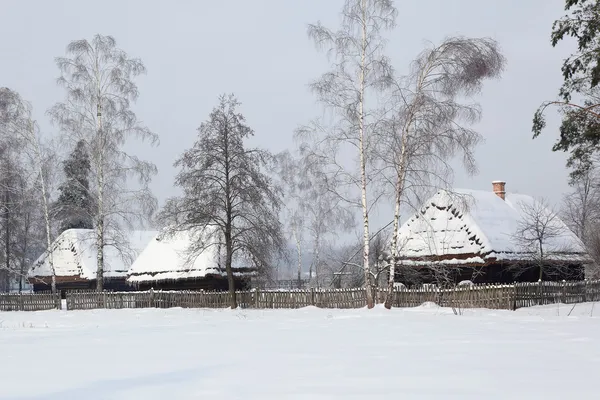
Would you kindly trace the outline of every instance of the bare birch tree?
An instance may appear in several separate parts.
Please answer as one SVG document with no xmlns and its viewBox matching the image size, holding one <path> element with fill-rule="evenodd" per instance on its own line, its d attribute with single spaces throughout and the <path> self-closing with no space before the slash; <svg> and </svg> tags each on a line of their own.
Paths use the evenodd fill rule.
<svg viewBox="0 0 600 400">
<path fill-rule="evenodd" d="M 324 248 L 328 246 L 328 242 L 338 237 L 340 233 L 345 233 L 354 227 L 354 215 L 345 202 L 330 189 L 325 172 L 321 168 L 321 164 L 312 162 L 312 156 L 305 157 L 295 156 L 288 152 L 283 152 L 278 156 L 280 165 L 280 174 L 284 179 L 289 201 L 286 201 L 290 213 L 288 217 L 290 226 L 296 237 L 308 236 L 310 240 L 310 248 L 312 252 L 312 260 L 309 266 L 310 284 L 319 287 L 321 283 L 319 274 L 323 261 L 321 256 Z M 299 257 L 298 262 L 299 269 L 301 261 Z"/>
<path fill-rule="evenodd" d="M 24 101 L 19 94 L 6 88 L 0 88 L 0 107 L 3 111 L 4 126 L 12 137 L 13 141 L 19 142 L 23 154 L 28 156 L 30 161 L 30 165 L 34 166 L 36 178 L 34 182 L 39 183 L 44 220 L 46 243 L 47 248 L 49 252 L 49 264 L 51 272 L 51 287 L 52 293 L 56 293 L 56 279 L 51 248 L 52 241 L 50 213 L 49 210 L 49 195 L 46 165 L 47 167 L 47 155 L 44 154 L 38 127 L 37 123 L 33 118 L 31 105 Z"/>
<path fill-rule="evenodd" d="M 2 257 L 0 268 L 0 291 L 9 291 L 11 287 L 11 282 L 17 269 L 18 258 L 15 249 L 15 235 L 18 225 L 18 214 L 17 210 L 21 199 L 18 198 L 19 190 L 19 184 L 21 180 L 21 168 L 15 161 L 14 155 L 11 150 L 4 149 L 0 162 L 0 171 L 1 175 L 0 186 L 1 191 L 0 204 L 1 227 L 0 236 L 2 240 L 0 257 Z"/>
<path fill-rule="evenodd" d="M 320 23 L 309 25 L 308 34 L 318 47 L 326 49 L 332 60 L 332 69 L 310 85 L 320 102 L 332 113 L 335 122 L 329 127 L 321 121 L 315 121 L 310 126 L 300 129 L 298 134 L 305 139 L 312 134 L 313 146 L 303 148 L 306 153 L 310 152 L 327 167 L 329 188 L 345 201 L 362 210 L 363 264 L 368 308 L 375 307 L 370 274 L 369 251 L 369 212 L 377 199 L 377 195 L 370 196 L 369 188 L 372 178 L 369 167 L 372 161 L 370 157 L 371 136 L 377 122 L 378 94 L 389 82 L 391 68 L 388 60 L 383 54 L 385 41 L 382 36 L 385 31 L 394 27 L 397 13 L 391 0 L 346 0 L 341 12 L 342 20 L 340 29 L 336 31 L 328 29 Z M 356 163 L 341 159 L 344 153 L 356 157 Z"/>
<path fill-rule="evenodd" d="M 32 149 L 25 148 L 20 153 L 24 156 L 19 159 L 20 164 L 16 169 L 12 187 L 12 198 L 10 216 L 13 221 L 9 237 L 11 249 L 14 277 L 18 279 L 18 291 L 22 293 L 24 281 L 28 279 L 28 272 L 33 261 L 46 250 L 48 245 L 47 234 L 54 227 L 50 224 L 46 224 L 44 203 L 41 188 L 41 181 L 48 182 L 50 177 L 48 166 L 48 158 L 43 159 L 40 168 L 40 163 L 34 154 L 27 153 Z M 44 280 L 43 283 L 52 287 L 54 267 L 54 263 L 50 263 L 50 283 Z M 49 154 L 46 148 L 41 148 L 44 155 Z M 49 197 L 52 190 L 47 190 Z"/>
<path fill-rule="evenodd" d="M 105 266 L 104 251 L 106 246 L 119 244 L 118 251 L 127 250 L 127 236 L 123 230 L 145 222 L 156 211 L 157 203 L 149 188 L 151 177 L 157 173 L 155 165 L 125 151 L 125 144 L 134 138 L 154 144 L 158 143 L 158 137 L 139 121 L 131 108 L 131 103 L 138 99 L 139 91 L 134 79 L 146 70 L 141 60 L 131 58 L 122 50 L 117 48 L 115 39 L 110 36 L 95 35 L 91 41 L 83 39 L 71 42 L 67 47 L 67 56 L 57 58 L 56 62 L 61 72 L 58 82 L 66 91 L 65 101 L 52 107 L 49 111 L 51 118 L 61 129 L 65 140 L 73 149 L 80 140 L 84 143 L 90 154 L 92 182 L 89 189 L 92 193 L 91 197 L 96 207 L 94 219 L 97 254 L 97 290 L 102 292 Z"/>
<path fill-rule="evenodd" d="M 322 254 L 325 247 L 332 245 L 331 241 L 337 239 L 339 235 L 347 232 L 355 226 L 354 214 L 348 207 L 347 203 L 334 193 L 328 189 L 329 183 L 325 173 L 319 168 L 319 164 L 315 165 L 304 159 L 300 177 L 303 183 L 301 190 L 305 213 L 307 234 L 311 239 L 313 256 L 309 271 L 311 282 L 314 274 L 314 283 L 317 287 L 321 287 L 320 275 L 323 264 Z"/>
<path fill-rule="evenodd" d="M 394 211 L 391 250 L 392 262 L 390 268 L 386 308 L 391 308 L 396 262 L 399 258 L 397 237 L 400 223 L 400 212 L 402 204 L 407 202 L 410 192 L 448 187 L 452 177 L 451 160 L 458 155 L 462 156 L 463 165 L 468 174 L 476 173 L 474 150 L 483 137 L 469 126 L 480 120 L 481 113 L 478 105 L 464 102 L 465 98 L 480 93 L 484 79 L 499 77 L 506 62 L 494 40 L 482 38 L 449 37 L 437 46 L 426 49 L 414 61 L 409 75 L 394 83 L 392 115 L 380 141 L 380 153 L 390 167 L 394 191 Z"/>
<path fill-rule="evenodd" d="M 303 219 L 300 213 L 300 209 L 296 208 L 291 211 L 289 221 L 289 225 L 292 238 L 294 242 L 296 252 L 297 270 L 297 285 L 298 289 L 302 289 L 302 267 L 303 263 L 304 237 Z"/>
<path fill-rule="evenodd" d="M 579 263 L 585 256 L 583 247 L 579 248 L 572 241 L 568 241 L 570 231 L 561 220 L 557 212 L 543 199 L 537 199 L 532 203 L 520 203 L 519 206 L 523 217 L 519 222 L 513 237 L 515 244 L 514 252 L 521 255 L 522 260 L 509 266 L 509 270 L 517 276 L 533 271 L 537 271 L 539 280 L 573 275 L 573 264 Z M 580 258 L 573 260 L 574 256 Z"/>
<path fill-rule="evenodd" d="M 159 216 L 160 220 L 167 225 L 166 234 L 174 234 L 181 231 L 189 232 L 200 239 L 188 249 L 191 257 L 216 246 L 225 248 L 225 267 L 228 281 L 232 309 L 237 307 L 234 273 L 243 272 L 245 268 L 236 269 L 233 264 L 236 260 L 260 271 L 270 267 L 276 254 L 282 254 L 285 242 L 279 217 L 281 203 L 280 192 L 266 171 L 273 160 L 272 154 L 264 150 L 246 147 L 245 141 L 253 135 L 253 130 L 246 124 L 244 116 L 236 110 L 240 103 L 233 95 L 219 97 L 219 105 L 213 109 L 208 120 L 199 126 L 197 142 L 176 161 L 175 166 L 181 168 L 174 183 L 184 191 L 182 196 L 169 199 Z"/>
<path fill-rule="evenodd" d="M 284 229 L 287 233 L 289 238 L 294 242 L 296 257 L 297 287 L 302 289 L 302 270 L 304 249 L 305 245 L 304 240 L 305 233 L 304 222 L 305 203 L 300 188 L 302 184 L 300 174 L 300 166 L 298 160 L 292 156 L 291 152 L 285 151 L 276 156 L 277 160 L 278 174 L 284 193 L 283 211 Z"/>
<path fill-rule="evenodd" d="M 34 233 L 38 227 L 35 223 L 37 219 L 35 215 L 40 202 L 36 202 L 37 196 L 32 187 L 26 184 L 25 179 L 20 179 L 19 190 L 19 198 L 21 199 L 17 208 L 17 217 L 20 221 L 16 235 L 17 239 L 15 249 L 15 258 L 17 259 L 19 284 L 18 290 L 20 294 L 23 289 L 23 282 L 27 275 L 31 260 L 30 261 L 31 249 L 34 244 Z"/>
</svg>

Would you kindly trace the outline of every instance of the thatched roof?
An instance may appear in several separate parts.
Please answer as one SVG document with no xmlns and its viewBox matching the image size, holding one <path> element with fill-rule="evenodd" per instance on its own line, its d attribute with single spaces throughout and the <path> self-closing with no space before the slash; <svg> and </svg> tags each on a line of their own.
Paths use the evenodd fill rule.
<svg viewBox="0 0 600 400">
<path fill-rule="evenodd" d="M 52 257 L 56 277 L 71 277 L 76 280 L 91 280 L 96 278 L 97 262 L 97 255 L 95 239 L 95 231 L 91 229 L 69 229 L 60 234 L 53 243 L 51 247 Z M 130 231 L 119 234 L 108 232 L 106 236 L 106 246 L 104 250 L 104 274 L 105 278 L 125 277 L 130 266 L 145 247 L 150 239 L 156 235 L 157 231 Z M 29 272 L 29 278 L 51 277 L 51 270 L 49 260 L 49 252 L 47 251 L 35 261 Z"/>
<path fill-rule="evenodd" d="M 441 190 L 424 203 L 421 209 L 400 228 L 399 235 L 400 257 L 407 263 L 427 265 L 431 263 L 453 265 L 485 265 L 493 261 L 515 261 L 528 259 L 529 255 L 524 252 L 516 236 L 520 223 L 525 219 L 524 208 L 533 206 L 535 201 L 532 197 L 520 194 L 506 193 L 504 200 L 493 192 L 456 189 L 451 191 Z M 549 259 L 580 263 L 589 262 L 589 258 L 582 243 L 570 229 L 558 217 L 551 222 L 561 231 L 559 235 L 548 239 L 544 245 L 549 253 Z"/>
<path fill-rule="evenodd" d="M 198 279 L 209 277 L 226 277 L 225 265 L 222 247 L 218 246 L 215 235 L 207 235 L 203 237 L 184 231 L 180 231 L 171 235 L 157 234 L 149 243 L 133 264 L 127 274 L 127 281 L 133 284 L 158 281 Z M 252 273 L 252 270 L 238 267 L 234 269 L 234 274 L 240 276 L 246 276 Z M 193 246 L 202 240 L 203 246 L 195 246 Z M 194 251 L 194 247 L 201 247 L 199 251 Z"/>
</svg>

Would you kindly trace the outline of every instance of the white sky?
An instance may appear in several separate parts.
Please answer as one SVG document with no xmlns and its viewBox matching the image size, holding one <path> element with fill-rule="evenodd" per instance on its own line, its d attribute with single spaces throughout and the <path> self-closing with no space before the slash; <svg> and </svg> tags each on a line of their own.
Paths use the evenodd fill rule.
<svg viewBox="0 0 600 400">
<path fill-rule="evenodd" d="M 324 55 L 316 51 L 306 35 L 306 24 L 320 20 L 332 28 L 337 22 L 342 0 L 292 0 L 146 1 L 104 0 L 100 2 L 2 0 L 0 10 L 0 86 L 11 87 L 32 103 L 42 127 L 52 133 L 55 129 L 48 122 L 44 112 L 64 95 L 54 82 L 59 75 L 53 57 L 63 56 L 68 41 L 90 37 L 97 33 L 114 36 L 119 46 L 132 56 L 142 58 L 149 72 L 138 80 L 141 96 L 135 107 L 139 118 L 161 136 L 159 148 L 139 147 L 138 154 L 155 162 L 160 170 L 152 186 L 160 201 L 176 193 L 173 187 L 173 162 L 195 139 L 197 127 L 208 115 L 221 93 L 234 92 L 242 103 L 242 110 L 256 133 L 255 143 L 275 151 L 291 147 L 293 129 L 317 115 L 320 111 L 306 85 L 328 68 Z M 531 122 L 534 111 L 542 101 L 555 98 L 562 80 L 560 69 L 563 60 L 575 47 L 569 42 L 552 49 L 549 38 L 553 21 L 563 14 L 564 0 L 400 0 L 395 2 L 399 12 L 398 26 L 389 39 L 388 52 L 399 72 L 406 71 L 411 60 L 422 50 L 425 41 L 439 42 L 446 35 L 488 36 L 498 40 L 508 60 L 507 69 L 502 80 L 486 84 L 480 98 L 484 118 L 478 126 L 486 141 L 476 152 L 481 173 L 472 180 L 456 171 L 456 187 L 491 190 L 491 180 L 507 180 L 507 191 L 546 197 L 552 203 L 557 203 L 568 188 L 565 155 L 551 152 L 551 147 L 558 136 L 559 115 L 550 111 L 548 128 L 540 139 L 531 140 Z M 377 215 L 375 226 L 390 219 L 388 215 Z"/>
</svg>

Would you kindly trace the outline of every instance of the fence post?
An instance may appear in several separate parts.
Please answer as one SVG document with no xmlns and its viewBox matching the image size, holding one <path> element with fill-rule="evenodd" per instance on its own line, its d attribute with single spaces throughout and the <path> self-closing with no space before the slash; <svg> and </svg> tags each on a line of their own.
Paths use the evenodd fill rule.
<svg viewBox="0 0 600 400">
<path fill-rule="evenodd" d="M 155 307 L 154 302 L 154 293 L 153 288 L 150 288 L 149 293 L 150 296 L 149 301 L 149 307 L 153 308 Z"/>
<path fill-rule="evenodd" d="M 19 293 L 19 309 L 20 311 L 24 311 L 24 303 L 22 295 L 22 293 Z"/>
<path fill-rule="evenodd" d="M 314 287 L 311 287 L 310 289 L 311 301 L 311 305 L 314 306 L 315 306 L 315 291 Z"/>
<path fill-rule="evenodd" d="M 517 287 L 516 282 L 513 286 L 511 291 L 510 292 L 512 299 L 509 295 L 509 304 L 512 310 L 515 311 L 516 311 L 517 307 Z"/>
<path fill-rule="evenodd" d="M 260 291 L 257 287 L 255 290 L 254 308 L 258 309 L 259 307 L 260 309 L 259 297 L 260 299 Z"/>
</svg>

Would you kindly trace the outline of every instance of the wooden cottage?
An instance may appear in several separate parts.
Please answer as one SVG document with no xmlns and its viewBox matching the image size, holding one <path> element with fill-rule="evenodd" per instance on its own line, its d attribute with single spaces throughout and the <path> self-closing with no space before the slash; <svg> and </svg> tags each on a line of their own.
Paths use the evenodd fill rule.
<svg viewBox="0 0 600 400">
<path fill-rule="evenodd" d="M 224 258 L 217 243 L 213 243 L 197 254 L 191 252 L 192 245 L 202 239 L 187 232 L 179 232 L 175 235 L 166 236 L 160 233 L 154 237 L 133 264 L 127 274 L 127 282 L 141 290 L 147 290 L 151 288 L 159 290 L 194 290 L 223 291 L 228 290 L 228 283 L 224 263 Z M 237 290 L 248 288 L 252 274 L 251 269 L 235 268 L 233 273 Z"/>
<path fill-rule="evenodd" d="M 60 234 L 53 243 L 51 249 L 56 278 L 57 288 L 63 295 L 66 290 L 96 289 L 97 255 L 95 240 L 95 231 L 91 229 L 69 229 Z M 129 231 L 123 236 L 108 232 L 106 236 L 106 246 L 104 250 L 104 289 L 109 290 L 132 290 L 126 281 L 126 275 L 130 266 L 152 238 L 156 235 L 157 231 Z M 35 292 L 50 290 L 52 277 L 49 259 L 49 252 L 45 251 L 32 266 L 28 274 L 28 280 L 33 286 Z"/>
<path fill-rule="evenodd" d="M 414 281 L 424 283 L 440 282 L 440 278 L 456 283 L 466 279 L 476 283 L 505 283 L 519 281 L 538 281 L 542 269 L 542 280 L 580 280 L 584 278 L 584 266 L 591 261 L 582 243 L 570 229 L 554 214 L 544 208 L 530 196 L 505 192 L 505 182 L 495 180 L 492 191 L 465 190 L 439 191 L 422 205 L 421 209 L 400 227 L 398 236 L 399 252 L 395 277 L 396 281 L 410 284 Z M 530 211 L 538 207 L 548 231 L 553 232 L 544 237 L 540 256 L 539 245 L 528 246 L 521 233 L 523 226 L 534 225 Z"/>
</svg>

